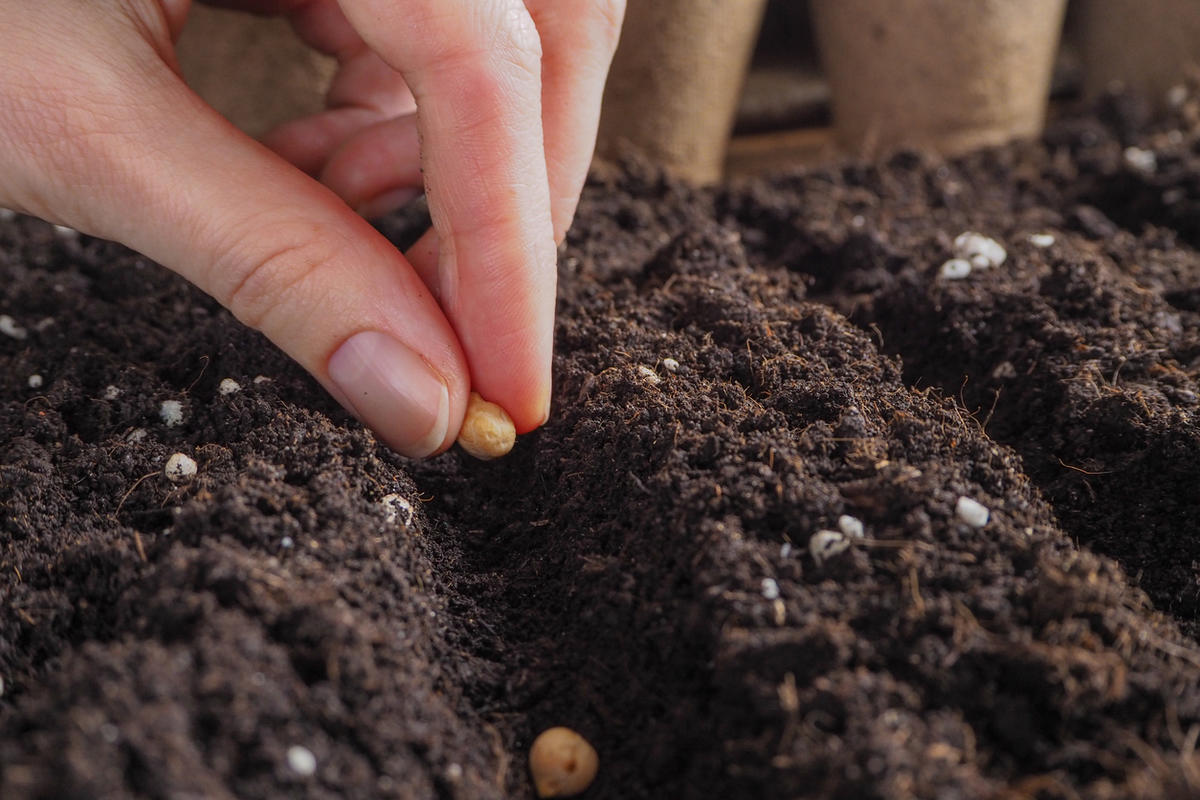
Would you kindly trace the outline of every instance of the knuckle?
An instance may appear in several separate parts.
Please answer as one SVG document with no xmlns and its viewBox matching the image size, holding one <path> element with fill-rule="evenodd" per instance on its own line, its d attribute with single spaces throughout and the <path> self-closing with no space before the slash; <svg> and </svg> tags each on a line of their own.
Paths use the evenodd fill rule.
<svg viewBox="0 0 1200 800">
<path fill-rule="evenodd" d="M 247 256 L 229 254 L 218 260 L 215 268 L 227 284 L 227 288 L 218 295 L 218 299 L 240 320 L 252 328 L 262 330 L 267 326 L 275 309 L 292 305 L 300 288 L 332 261 L 332 252 L 317 243 L 322 238 L 311 234 L 307 237 L 296 236 L 282 239 L 276 244 Z"/>
</svg>

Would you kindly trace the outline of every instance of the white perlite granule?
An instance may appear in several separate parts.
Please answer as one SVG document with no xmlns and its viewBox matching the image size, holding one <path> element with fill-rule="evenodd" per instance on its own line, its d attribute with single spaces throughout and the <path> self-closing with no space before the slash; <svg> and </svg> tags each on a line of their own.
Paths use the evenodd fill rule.
<svg viewBox="0 0 1200 800">
<path fill-rule="evenodd" d="M 164 475 L 173 482 L 182 482 L 197 474 L 197 464 L 192 458 L 182 453 L 174 453 L 168 459 L 164 468 Z"/>
<path fill-rule="evenodd" d="M 315 773 L 317 764 L 315 756 L 308 748 L 298 745 L 294 745 L 287 750 L 286 757 L 289 768 L 298 775 L 306 777 L 313 775 Z"/>
<path fill-rule="evenodd" d="M 177 400 L 166 400 L 161 403 L 159 415 L 163 422 L 168 427 L 173 427 L 181 424 L 184 418 L 183 406 L 181 402 Z"/>
<path fill-rule="evenodd" d="M 843 552 L 849 548 L 851 544 L 850 540 L 840 531 L 820 530 L 810 538 L 809 547 L 810 553 L 818 566 L 822 564 L 826 559 Z"/>
<path fill-rule="evenodd" d="M 838 520 L 838 526 L 840 531 L 846 536 L 852 538 L 864 538 L 864 526 L 861 520 L 855 517 L 848 515 L 841 515 Z"/>
<path fill-rule="evenodd" d="M 1004 248 L 995 240 L 980 233 L 968 231 L 961 234 L 954 240 L 954 253 L 956 257 L 968 260 L 975 269 L 984 269 L 1000 266 L 1006 260 L 1007 254 Z"/>
<path fill-rule="evenodd" d="M 413 518 L 414 511 L 411 503 L 400 494 L 392 493 L 383 497 L 380 502 L 385 510 L 385 521 L 390 524 L 399 523 L 405 527 L 409 526 Z"/>
<path fill-rule="evenodd" d="M 1152 151 L 1130 146 L 1123 151 L 1123 160 L 1127 166 L 1136 171 L 1147 174 L 1154 173 L 1157 168 L 1157 161 L 1155 153 Z"/>
<path fill-rule="evenodd" d="M 982 528 L 988 523 L 990 516 L 989 509 L 973 499 L 965 496 L 959 496 L 954 512 L 959 520 L 973 528 Z"/>
<path fill-rule="evenodd" d="M 960 258 L 955 258 L 946 261 L 941 266 L 939 270 L 939 276 L 944 279 L 949 280 L 959 280 L 964 279 L 969 276 L 972 270 L 972 265 L 968 260 Z"/>
<path fill-rule="evenodd" d="M 27 330 L 16 322 L 14 318 L 6 314 L 0 316 L 0 333 L 8 336 L 14 339 L 21 340 L 26 339 L 28 334 Z"/>
</svg>

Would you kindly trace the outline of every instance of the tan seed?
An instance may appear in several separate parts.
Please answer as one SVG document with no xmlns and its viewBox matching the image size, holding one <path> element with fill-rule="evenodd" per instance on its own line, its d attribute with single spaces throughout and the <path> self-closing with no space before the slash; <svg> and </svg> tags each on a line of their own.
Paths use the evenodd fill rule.
<svg viewBox="0 0 1200 800">
<path fill-rule="evenodd" d="M 598 767 L 598 754 L 591 744 L 576 732 L 566 727 L 553 727 L 540 734 L 532 744 L 529 757 L 530 770 L 538 797 L 545 798 L 574 796 L 586 790 L 594 780 Z"/>
<path fill-rule="evenodd" d="M 510 417 L 500 406 L 485 400 L 477 392 L 471 392 L 464 421 L 457 441 L 467 453 L 478 459 L 487 460 L 498 458 L 510 452 L 515 442 L 515 427 Z"/>
</svg>

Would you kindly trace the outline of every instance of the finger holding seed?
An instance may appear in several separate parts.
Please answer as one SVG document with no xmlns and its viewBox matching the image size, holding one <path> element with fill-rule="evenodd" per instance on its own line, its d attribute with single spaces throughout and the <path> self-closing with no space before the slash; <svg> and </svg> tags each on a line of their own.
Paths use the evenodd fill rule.
<svg viewBox="0 0 1200 800">
<path fill-rule="evenodd" d="M 529 758 L 530 770 L 538 796 L 542 798 L 569 797 L 579 794 L 586 790 L 595 778 L 598 767 L 598 755 L 593 746 L 579 734 L 567 727 L 553 727 L 540 734 L 531 746 Z"/>
<path fill-rule="evenodd" d="M 514 445 L 516 436 L 514 423 L 505 410 L 498 405 L 485 400 L 476 392 L 471 392 L 468 402 L 466 413 L 457 441 L 468 454 L 480 460 L 492 460 L 509 453 Z"/>
</svg>

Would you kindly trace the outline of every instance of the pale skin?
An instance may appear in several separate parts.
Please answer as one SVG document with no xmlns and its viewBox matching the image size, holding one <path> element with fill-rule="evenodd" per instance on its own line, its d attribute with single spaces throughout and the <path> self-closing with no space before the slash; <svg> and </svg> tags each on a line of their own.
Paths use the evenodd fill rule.
<svg viewBox="0 0 1200 800">
<path fill-rule="evenodd" d="M 472 390 L 504 408 L 522 434 L 548 419 L 557 248 L 570 224 L 594 147 L 603 83 L 619 34 L 624 0 L 224 0 L 218 5 L 288 17 L 303 40 L 340 61 L 325 112 L 280 126 L 260 143 L 240 133 L 188 89 L 177 72 L 173 46 L 185 22 L 191 0 L 0 0 L 0 205 L 123 243 L 181 274 L 270 338 L 397 451 L 420 458 L 454 443 Z M 406 253 L 397 252 L 362 216 L 383 213 L 419 192 L 425 184 L 434 227 Z"/>
</svg>

